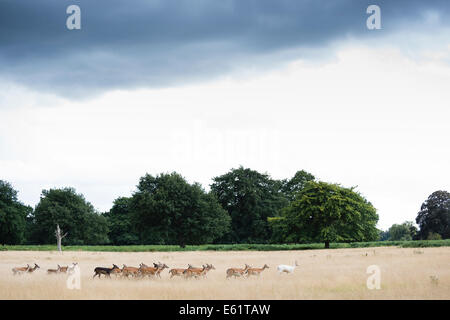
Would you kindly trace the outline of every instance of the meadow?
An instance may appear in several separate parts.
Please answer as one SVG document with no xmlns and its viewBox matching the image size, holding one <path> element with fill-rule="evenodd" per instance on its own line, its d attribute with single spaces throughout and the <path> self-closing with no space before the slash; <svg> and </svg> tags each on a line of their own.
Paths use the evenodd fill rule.
<svg viewBox="0 0 450 320">
<path fill-rule="evenodd" d="M 392 246 L 388 247 L 358 248 L 343 248 L 312 250 L 290 250 L 268 251 L 243 250 L 229 251 L 209 250 L 161 252 L 154 251 L 138 252 L 67 251 L 61 253 L 54 251 L 15 251 L 9 250 L 0 252 L 0 299 L 197 299 L 224 299 L 228 300 L 251 299 L 450 299 L 450 247 L 405 248 Z M 98 266 L 111 267 L 113 263 L 119 265 L 138 266 L 142 262 L 149 264 L 159 261 L 164 262 L 171 268 L 185 268 L 188 263 L 197 266 L 208 263 L 214 264 L 215 269 L 209 272 L 206 279 L 188 279 L 176 278 L 170 279 L 168 269 L 164 270 L 160 279 L 148 279 L 92 278 L 94 268 Z M 77 261 L 81 270 L 81 289 L 67 289 L 66 283 L 67 275 L 48 275 L 46 270 L 61 265 L 67 265 Z M 259 277 L 249 278 L 226 279 L 226 269 L 230 267 L 243 267 L 245 263 L 255 267 L 269 266 Z M 377 265 L 381 272 L 381 289 L 368 290 L 366 283 L 368 277 L 367 268 L 372 265 Z M 41 267 L 33 273 L 13 276 L 11 268 L 35 263 Z M 279 264 L 294 264 L 296 260 L 299 265 L 292 274 L 278 274 L 276 269 Z"/>
</svg>

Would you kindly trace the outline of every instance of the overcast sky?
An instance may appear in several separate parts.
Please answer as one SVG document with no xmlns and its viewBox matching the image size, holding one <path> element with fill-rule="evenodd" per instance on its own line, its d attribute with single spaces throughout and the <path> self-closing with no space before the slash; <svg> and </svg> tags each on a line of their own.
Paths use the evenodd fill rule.
<svg viewBox="0 0 450 320">
<path fill-rule="evenodd" d="M 109 210 L 115 197 L 131 195 L 141 175 L 177 171 L 191 182 L 198 181 L 208 190 L 212 178 L 240 165 L 268 173 L 275 179 L 289 178 L 298 170 L 306 170 L 321 180 L 356 188 L 379 210 L 379 228 L 388 229 L 392 224 L 415 219 L 423 201 L 435 190 L 450 190 L 450 147 L 450 3 L 446 1 L 299 1 L 200 0 L 128 1 L 0 0 L 0 178 L 9 182 L 18 190 L 20 200 L 34 207 L 43 189 L 73 186 L 100 211 Z M 68 30 L 66 8 L 74 3 L 81 7 L 81 30 Z M 368 30 L 366 9 L 372 3 L 381 7 L 381 30 Z"/>
</svg>

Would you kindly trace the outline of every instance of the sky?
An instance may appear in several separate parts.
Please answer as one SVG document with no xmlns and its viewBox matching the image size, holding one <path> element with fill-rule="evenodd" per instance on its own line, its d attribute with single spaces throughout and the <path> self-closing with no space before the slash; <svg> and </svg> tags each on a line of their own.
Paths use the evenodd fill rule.
<svg viewBox="0 0 450 320">
<path fill-rule="evenodd" d="M 208 190 L 213 178 L 241 165 L 269 174 L 276 179 L 290 178 L 299 170 L 306 170 L 322 181 L 354 187 L 376 207 L 380 218 L 378 227 L 385 230 L 395 223 L 414 221 L 421 204 L 435 190 L 449 190 L 450 172 L 449 124 L 450 116 L 450 3 L 446 1 L 262 1 L 214 1 L 198 0 L 130 1 L 0 0 L 0 179 L 10 182 L 19 193 L 20 201 L 35 207 L 43 189 L 72 186 L 101 212 L 109 210 L 116 197 L 131 195 L 142 175 L 178 171 L 190 182 L 199 182 Z M 74 4 L 81 8 L 81 30 L 70 30 L 66 28 L 67 7 Z M 369 30 L 366 25 L 367 6 L 377 4 L 381 11 L 381 30 Z"/>
</svg>

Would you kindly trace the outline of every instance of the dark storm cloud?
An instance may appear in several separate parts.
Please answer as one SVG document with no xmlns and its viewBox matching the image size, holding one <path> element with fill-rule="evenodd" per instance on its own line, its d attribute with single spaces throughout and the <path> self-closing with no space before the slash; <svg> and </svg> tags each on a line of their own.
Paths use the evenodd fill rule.
<svg viewBox="0 0 450 320">
<path fill-rule="evenodd" d="M 139 0 L 135 1 L 117 0 L 38 0 L 0 0 L 0 78 L 20 83 L 33 88 L 69 96 L 84 96 L 114 88 L 153 87 L 172 85 L 198 80 L 232 71 L 241 66 L 261 61 L 260 67 L 278 63 L 277 54 L 294 48 L 298 54 L 303 49 L 320 48 L 348 36 L 378 38 L 383 35 L 423 19 L 423 13 L 428 10 L 438 10 L 448 21 L 449 1 L 422 1 L 308 0 L 289 1 L 285 0 Z M 383 30 L 374 32 L 367 30 L 365 22 L 367 18 L 366 9 L 371 3 L 381 6 Z M 74 3 L 81 7 L 82 29 L 70 31 L 66 27 L 66 8 Z"/>
</svg>

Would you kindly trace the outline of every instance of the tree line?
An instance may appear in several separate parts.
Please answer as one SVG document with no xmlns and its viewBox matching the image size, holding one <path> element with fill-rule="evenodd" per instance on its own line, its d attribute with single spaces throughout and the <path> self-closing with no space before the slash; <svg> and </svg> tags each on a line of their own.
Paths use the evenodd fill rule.
<svg viewBox="0 0 450 320">
<path fill-rule="evenodd" d="M 387 231 L 377 230 L 378 215 L 373 205 L 353 188 L 346 188 L 340 185 L 319 181 L 311 174 L 305 171 L 299 171 L 290 179 L 274 180 L 267 174 L 240 167 L 214 178 L 208 192 L 198 183 L 190 183 L 178 173 L 164 173 L 154 176 L 147 174 L 141 177 L 132 196 L 116 198 L 110 210 L 102 213 L 95 210 L 94 206 L 73 188 L 59 188 L 43 190 L 39 201 L 34 209 L 18 201 L 17 192 L 8 182 L 0 180 L 0 244 L 46 244 L 55 243 L 55 229 L 58 224 L 67 234 L 62 243 L 66 245 L 92 245 L 175 244 L 180 246 L 210 243 L 222 244 L 229 243 L 302 243 L 323 242 L 326 248 L 332 242 L 450 238 L 450 194 L 445 191 L 436 191 L 423 204 L 416 220 L 419 227 L 418 231 L 411 222 L 393 226 Z"/>
</svg>

